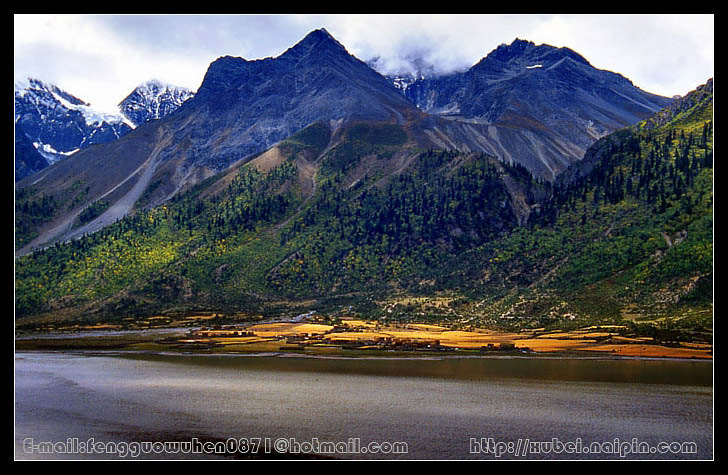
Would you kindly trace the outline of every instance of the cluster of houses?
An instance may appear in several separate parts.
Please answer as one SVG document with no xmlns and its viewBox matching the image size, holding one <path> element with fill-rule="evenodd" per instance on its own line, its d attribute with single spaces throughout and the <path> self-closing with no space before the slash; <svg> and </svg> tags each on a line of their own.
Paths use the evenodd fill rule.
<svg viewBox="0 0 728 475">
<path fill-rule="evenodd" d="M 229 326 L 217 326 L 210 328 L 203 328 L 196 330 L 189 331 L 189 335 L 195 337 L 219 338 L 230 337 L 248 337 L 257 336 L 254 332 L 239 328 L 233 325 Z"/>
<path fill-rule="evenodd" d="M 325 333 L 300 333 L 285 336 L 285 344 L 280 349 L 285 350 L 302 349 L 309 345 L 326 346 L 337 346 L 343 349 L 360 350 L 374 349 L 379 350 L 402 351 L 453 351 L 458 349 L 450 346 L 443 346 L 439 340 L 414 339 L 408 338 L 380 337 L 368 339 L 345 340 L 340 338 L 336 338 L 336 334 L 358 332 L 363 330 L 344 326 L 337 326 Z M 227 325 L 199 329 L 190 331 L 188 336 L 194 338 L 256 337 L 256 333 L 234 325 Z M 480 348 L 480 352 L 497 351 L 517 351 L 514 343 L 502 342 L 498 344 L 489 343 Z M 202 343 L 197 340 L 193 343 Z"/>
<path fill-rule="evenodd" d="M 359 340 L 343 340 L 327 337 L 328 334 L 301 334 L 286 337 L 286 345 L 280 349 L 301 349 L 308 345 L 316 344 L 330 346 L 335 346 L 350 350 L 359 349 L 365 350 L 370 349 L 385 350 L 408 351 L 452 351 L 454 348 L 442 346 L 439 340 L 426 340 L 400 339 L 388 337 L 382 337 L 367 340 L 363 339 Z"/>
</svg>

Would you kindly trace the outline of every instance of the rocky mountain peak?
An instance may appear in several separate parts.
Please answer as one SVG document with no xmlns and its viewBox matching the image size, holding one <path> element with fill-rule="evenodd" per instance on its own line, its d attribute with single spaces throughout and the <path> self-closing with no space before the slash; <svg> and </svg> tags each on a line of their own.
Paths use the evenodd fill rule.
<svg viewBox="0 0 728 475">
<path fill-rule="evenodd" d="M 33 78 L 15 82 L 14 109 L 15 123 L 43 157 L 50 162 L 54 162 L 90 145 L 110 142 L 129 132 L 133 127 L 127 124 L 123 116 L 99 111 L 95 109 L 88 103 L 52 84 Z"/>
<path fill-rule="evenodd" d="M 349 54 L 345 47 L 340 43 L 323 27 L 312 31 L 297 43 L 279 56 L 274 58 L 270 57 L 261 59 L 247 60 L 241 57 L 227 56 L 220 57 L 211 64 L 196 95 L 199 99 L 218 101 L 228 93 L 246 83 L 262 81 L 267 75 L 269 80 L 273 79 L 272 75 L 285 76 L 294 65 L 300 64 L 321 70 L 326 66 L 360 63 L 366 65 Z"/>
<path fill-rule="evenodd" d="M 490 70 L 494 68 L 527 67 L 537 67 L 548 68 L 567 58 L 577 63 L 591 67 L 590 63 L 578 53 L 566 47 L 559 48 L 545 44 L 537 45 L 531 41 L 516 38 L 511 44 L 501 44 L 471 68 L 475 71 L 482 70 Z"/>
<path fill-rule="evenodd" d="M 493 58 L 503 62 L 507 62 L 516 57 L 522 56 L 526 51 L 531 49 L 536 46 L 533 42 L 517 38 L 509 45 L 501 44 L 487 56 L 493 56 Z"/>
<path fill-rule="evenodd" d="M 166 116 L 178 108 L 181 104 L 194 95 L 189 89 L 166 83 L 156 79 L 152 79 L 138 86 L 124 99 L 118 105 L 119 109 L 124 116 L 136 126 L 150 120 L 155 120 Z"/>
<path fill-rule="evenodd" d="M 48 84 L 37 78 L 29 78 L 14 82 L 14 89 L 16 98 L 23 98 L 26 94 L 30 93 L 38 98 L 42 98 L 53 103 L 60 103 L 65 101 L 74 106 L 89 106 L 89 104 L 63 90 L 52 84 Z"/>
<path fill-rule="evenodd" d="M 312 31 L 308 34 L 300 41 L 281 55 L 281 57 L 292 58 L 300 58 L 305 57 L 314 53 L 341 53 L 349 55 L 344 46 L 340 43 L 324 28 L 320 28 Z"/>
</svg>

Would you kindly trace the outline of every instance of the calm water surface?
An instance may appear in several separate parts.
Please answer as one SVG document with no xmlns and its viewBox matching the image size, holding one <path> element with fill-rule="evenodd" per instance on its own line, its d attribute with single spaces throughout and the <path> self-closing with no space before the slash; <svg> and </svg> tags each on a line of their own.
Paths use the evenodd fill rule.
<svg viewBox="0 0 728 475">
<path fill-rule="evenodd" d="M 643 449 L 649 453 L 630 454 L 623 458 L 652 459 L 713 459 L 713 362 L 696 361 L 512 358 L 355 359 L 266 356 L 228 356 L 17 352 L 15 360 L 15 453 L 17 459 L 160 458 L 245 458 L 245 445 L 233 454 L 200 454 L 201 443 L 247 439 L 263 458 L 277 458 L 276 448 L 298 451 L 294 458 L 306 458 L 324 443 L 335 449 L 326 457 L 352 459 L 621 459 L 620 453 Z M 115 454 L 61 453 L 76 450 L 90 439 L 116 449 Z M 190 444 L 172 454 L 157 453 L 163 441 L 191 442 L 196 440 L 198 453 L 189 453 Z M 145 446 L 148 453 L 119 454 L 127 447 L 141 453 L 141 442 L 158 443 Z M 662 442 L 672 443 L 667 453 L 648 452 Z M 583 453 L 598 443 L 603 454 Z M 362 453 L 371 446 L 376 453 Z M 405 447 L 406 453 L 390 453 Z"/>
</svg>

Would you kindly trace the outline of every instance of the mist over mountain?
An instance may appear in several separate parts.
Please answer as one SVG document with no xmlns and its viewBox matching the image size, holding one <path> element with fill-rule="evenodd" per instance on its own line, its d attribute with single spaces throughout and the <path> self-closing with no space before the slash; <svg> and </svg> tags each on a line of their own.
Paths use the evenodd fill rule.
<svg viewBox="0 0 728 475">
<path fill-rule="evenodd" d="M 437 76 L 443 74 L 437 72 L 435 65 L 428 62 L 421 55 L 414 54 L 412 55 L 407 55 L 402 62 L 398 62 L 394 67 L 380 57 L 376 57 L 366 62 L 373 69 L 379 72 L 396 88 L 404 93 L 409 86 L 416 81 Z"/>
<path fill-rule="evenodd" d="M 392 83 L 423 111 L 452 121 L 448 135 L 460 147 L 478 149 L 521 164 L 539 176 L 552 180 L 572 163 L 581 159 L 587 147 L 604 135 L 632 124 L 658 111 L 673 100 L 642 91 L 621 75 L 592 67 L 586 59 L 571 49 L 536 44 L 526 40 L 516 39 L 510 45 L 502 44 L 466 71 L 435 75 L 433 68 L 418 77 L 403 75 L 388 76 Z"/>
</svg>

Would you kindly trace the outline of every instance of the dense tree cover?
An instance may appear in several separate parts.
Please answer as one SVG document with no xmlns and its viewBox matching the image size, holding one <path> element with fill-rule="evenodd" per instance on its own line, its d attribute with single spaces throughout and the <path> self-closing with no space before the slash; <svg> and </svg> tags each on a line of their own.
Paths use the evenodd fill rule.
<svg viewBox="0 0 728 475">
<path fill-rule="evenodd" d="M 15 192 L 15 245 L 16 249 L 21 247 L 29 242 L 37 236 L 37 226 L 47 221 L 54 216 L 59 206 L 56 200 L 51 196 L 41 193 L 38 197 L 34 191 L 28 188 L 23 188 Z"/>
<path fill-rule="evenodd" d="M 596 145 L 601 160 L 595 164 L 590 173 L 565 186 L 555 188 L 553 198 L 545 209 L 545 215 L 553 218 L 561 209 L 573 209 L 575 200 L 587 201 L 587 194 L 591 194 L 591 201 L 594 213 L 598 213 L 600 204 L 616 204 L 628 198 L 651 205 L 654 214 L 665 212 L 669 203 L 683 199 L 688 216 L 692 205 L 686 197 L 702 169 L 712 169 L 712 122 L 708 121 L 703 125 L 700 140 L 691 130 L 686 137 L 685 131 L 670 130 L 661 137 L 653 132 L 646 131 L 641 133 L 625 130 Z"/>
<path fill-rule="evenodd" d="M 349 239 L 354 245 L 368 244 L 379 239 L 379 235 L 387 235 L 391 241 L 398 242 L 404 239 L 433 241 L 458 229 L 463 235 L 467 231 L 478 240 L 510 225 L 513 218 L 508 202 L 508 196 L 497 170 L 488 157 L 480 155 L 449 174 L 440 173 L 444 164 L 455 158 L 457 152 L 429 151 L 418 156 L 418 166 L 415 173 L 396 175 L 384 189 L 368 188 L 363 191 L 353 200 L 346 199 L 347 191 L 336 186 L 341 174 L 323 185 L 320 197 L 306 212 L 303 219 L 304 223 L 314 223 L 322 219 L 331 219 L 335 227 L 329 226 L 329 230 L 336 232 L 342 238 Z"/>
<path fill-rule="evenodd" d="M 110 295 L 123 289 L 147 283 L 150 278 L 177 270 L 194 253 L 195 258 L 204 263 L 206 258 L 225 253 L 227 237 L 246 234 L 260 224 L 273 222 L 285 212 L 293 200 L 290 193 L 277 193 L 281 183 L 295 174 L 295 167 L 289 161 L 268 174 L 263 174 L 252 168 L 244 168 L 221 193 L 202 198 L 197 188 L 165 205 L 130 215 L 100 231 L 66 243 L 59 243 L 16 260 L 16 314 L 20 316 L 52 308 L 60 297 L 71 296 L 74 302 L 79 303 Z"/>
<path fill-rule="evenodd" d="M 281 233 L 281 244 L 293 241 L 307 230 L 314 230 L 296 251 L 296 258 L 289 259 L 267 276 L 272 286 L 290 295 L 310 295 L 333 289 L 341 291 L 381 286 L 386 279 L 421 273 L 414 270 L 430 267 L 436 247 L 442 249 L 440 259 L 499 235 L 515 226 L 516 220 L 510 204 L 510 197 L 501 178 L 510 169 L 496 165 L 493 158 L 483 154 L 472 155 L 459 167 L 448 169 L 454 160 L 463 154 L 455 151 L 430 150 L 417 155 L 416 165 L 409 173 L 396 175 L 383 187 L 367 186 L 366 181 L 353 190 L 340 187 L 343 173 L 337 173 L 322 183 L 316 199 L 293 225 Z M 514 167 L 515 179 L 531 184 L 533 180 L 530 175 L 525 176 L 522 169 Z"/>
<path fill-rule="evenodd" d="M 446 287 L 464 289 L 473 302 L 479 302 L 483 317 L 506 314 L 520 326 L 529 321 L 535 326 L 574 326 L 598 323 L 623 324 L 623 312 L 648 318 L 661 318 L 671 315 L 681 318 L 699 312 L 702 327 L 709 328 L 712 323 L 713 235 L 713 176 L 712 121 L 702 114 L 701 120 L 673 122 L 658 130 L 645 130 L 638 127 L 623 130 L 598 142 L 589 152 L 594 163 L 578 165 L 588 173 L 571 175 L 571 179 L 555 184 L 549 199 L 543 202 L 539 214 L 532 214 L 529 226 L 517 228 L 505 238 L 485 243 L 467 252 L 442 269 L 441 279 Z M 569 322 L 555 316 L 566 314 L 575 320 Z"/>
</svg>

